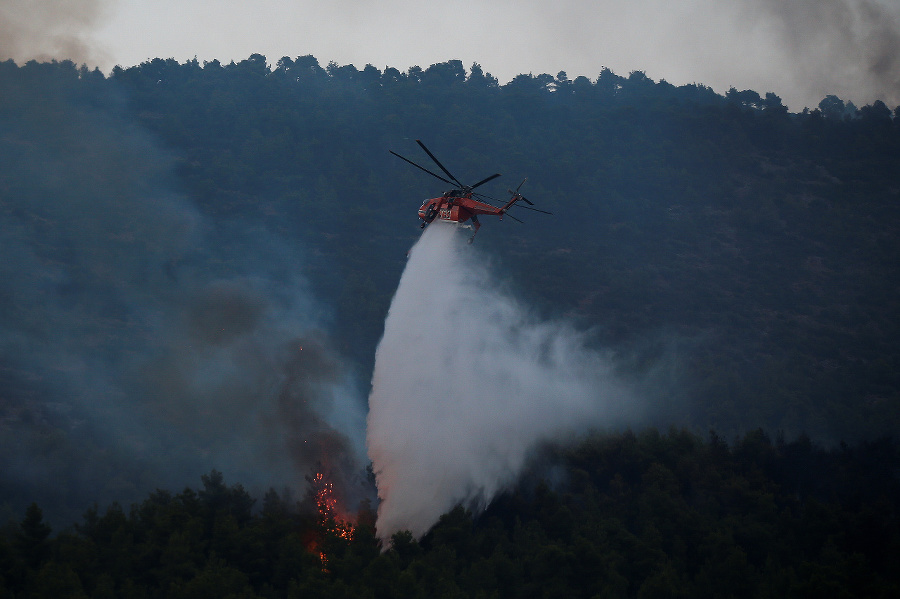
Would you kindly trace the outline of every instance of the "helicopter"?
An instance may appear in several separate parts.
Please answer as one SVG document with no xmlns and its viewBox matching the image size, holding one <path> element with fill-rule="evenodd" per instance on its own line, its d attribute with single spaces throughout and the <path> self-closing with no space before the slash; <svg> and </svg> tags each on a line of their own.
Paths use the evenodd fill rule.
<svg viewBox="0 0 900 599">
<path fill-rule="evenodd" d="M 483 200 L 499 201 L 489 196 L 474 192 L 476 188 L 500 176 L 499 172 L 493 174 L 472 185 L 464 185 L 452 175 L 420 140 L 415 141 L 448 178 L 443 177 L 395 152 L 390 153 L 421 170 L 454 187 L 439 197 L 425 200 L 417 212 L 421 221 L 420 228 L 424 229 L 437 218 L 441 220 L 462 224 L 471 219 L 475 231 L 468 242 L 472 243 L 481 225 L 478 215 L 495 215 L 501 218 L 505 215 L 521 223 L 522 221 L 506 212 L 520 200 L 529 205 L 520 207 L 546 214 L 553 214 L 533 207 L 533 203 L 518 192 L 525 180 L 514 190 L 508 190 L 512 198 L 501 207 L 494 206 Z"/>
</svg>

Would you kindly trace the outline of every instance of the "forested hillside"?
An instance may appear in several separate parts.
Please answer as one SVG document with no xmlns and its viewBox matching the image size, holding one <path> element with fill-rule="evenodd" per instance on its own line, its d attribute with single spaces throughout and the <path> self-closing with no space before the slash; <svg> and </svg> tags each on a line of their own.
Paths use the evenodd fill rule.
<svg viewBox="0 0 900 599">
<path fill-rule="evenodd" d="M 870 442 L 900 430 L 900 113 L 879 102 L 857 109 L 832 95 L 803 113 L 789 113 L 775 93 L 730 90 L 724 96 L 702 85 L 674 86 L 636 72 L 624 77 L 604 69 L 596 79 L 523 74 L 503 86 L 476 64 L 467 70 L 457 61 L 406 69 L 321 65 L 311 55 L 274 62 L 255 55 L 229 65 L 157 59 L 105 75 L 67 62 L 0 64 L 0 172 L 2 345 L 0 349 L 0 444 L 5 494 L 2 515 L 20 517 L 20 508 L 54 488 L 53 513 L 70 516 L 91 501 L 136 500 L 165 477 L 161 470 L 227 455 L 226 464 L 273 454 L 272 446 L 227 440 L 259 405 L 243 383 L 272 386 L 263 373 L 296 363 L 297 357 L 242 348 L 190 376 L 174 376 L 199 346 L 210 356 L 275 312 L 282 323 L 260 329 L 257 346 L 303 322 L 303 348 L 317 360 L 273 397 L 286 402 L 301 384 L 316 387 L 352 376 L 365 394 L 385 315 L 411 246 L 420 232 L 415 212 L 422 200 L 445 191 L 440 183 L 390 155 L 389 149 L 417 159 L 419 138 L 465 183 L 503 172 L 482 190 L 498 199 L 528 176 L 523 193 L 554 216 L 514 211 L 524 222 L 486 220 L 474 245 L 490 259 L 496 278 L 543 317 L 568 319 L 586 331 L 651 404 L 646 425 L 683 427 L 705 435 L 711 429 L 730 441 L 760 427 L 791 442 L 803 433 L 825 444 Z M 301 424 L 302 418 L 279 403 L 265 422 Z M 133 391 L 149 380 L 155 385 L 136 411 L 126 410 Z M 168 417 L 200 387 L 204 393 L 188 413 Z M 744 548 L 744 567 L 762 568 L 767 558 Z M 310 463 L 303 447 L 290 446 L 296 464 Z M 198 300 L 197 280 L 217 294 Z M 139 417 L 167 422 L 143 430 Z M 790 574 L 765 584 L 789 585 Z M 216 377 L 226 377 L 228 385 L 209 387 Z"/>
<path fill-rule="evenodd" d="M 442 185 L 389 155 L 388 148 L 409 155 L 422 138 L 465 181 L 498 171 L 507 179 L 486 192 L 499 196 L 527 175 L 526 193 L 556 217 L 518 213 L 527 223 L 492 223 L 479 240 L 498 259 L 498 272 L 543 311 L 572 317 L 597 330 L 597 341 L 631 359 L 637 371 L 665 362 L 675 370 L 655 388 L 664 421 L 734 433 L 757 426 L 834 441 L 896 431 L 900 422 L 898 335 L 898 201 L 900 197 L 900 129 L 882 102 L 856 110 L 832 96 L 812 111 L 789 115 L 775 94 L 732 90 L 723 97 L 700 85 L 676 87 L 636 72 L 625 78 L 605 69 L 597 79 L 521 75 L 503 87 L 476 65 L 469 73 L 455 61 L 407 71 L 330 65 L 323 70 L 314 58 L 282 59 L 271 68 L 257 54 L 238 64 L 153 62 L 115 72 L 104 82 L 60 65 L 51 77 L 86 94 L 103 97 L 115 91 L 137 123 L 155 132 L 179 158 L 179 181 L 206 212 L 233 213 L 300 237 L 318 257 L 310 274 L 320 294 L 334 304 L 341 349 L 367 368 L 408 247 L 418 233 L 414 211 L 421 198 L 443 192 Z"/>
<path fill-rule="evenodd" d="M 128 511 L 119 505 L 89 510 L 78 526 L 52 537 L 37 505 L 0 534 L 0 590 L 18 597 L 372 597 L 761 597 L 895 597 L 900 590 L 897 468 L 900 464 L 896 443 L 885 441 L 823 451 L 804 438 L 788 443 L 755 430 L 730 447 L 713 434 L 708 441 L 674 428 L 667 436 L 653 432 L 596 437 L 569 448 L 547 448 L 545 458 L 554 464 L 552 485 L 531 478 L 502 496 L 479 518 L 460 508 L 450 511 L 419 543 L 404 531 L 393 535 L 389 547 L 381 547 L 372 534 L 373 513 L 363 505 L 350 535 L 329 510 L 307 509 L 313 498 L 297 503 L 271 489 L 258 506 L 241 485 L 227 486 L 220 472 L 202 476 L 202 489 L 154 493 Z M 536 465 L 534 476 L 547 476 L 550 472 Z"/>
</svg>

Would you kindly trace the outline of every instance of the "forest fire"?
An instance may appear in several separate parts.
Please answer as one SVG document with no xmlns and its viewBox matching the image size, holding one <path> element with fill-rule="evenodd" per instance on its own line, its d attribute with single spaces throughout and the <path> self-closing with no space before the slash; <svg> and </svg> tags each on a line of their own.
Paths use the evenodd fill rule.
<svg viewBox="0 0 900 599">
<path fill-rule="evenodd" d="M 345 516 L 339 514 L 338 501 L 334 493 L 333 483 L 328 480 L 323 472 L 317 472 L 312 481 L 313 489 L 319 516 L 319 522 L 325 534 L 332 534 L 346 540 L 351 540 L 354 528 L 352 522 Z"/>
<path fill-rule="evenodd" d="M 334 491 L 334 485 L 323 472 L 318 472 L 312 477 L 307 477 L 315 500 L 318 515 L 315 539 L 307 544 L 307 549 L 314 554 L 318 554 L 323 571 L 327 571 L 328 558 L 326 550 L 329 538 L 347 541 L 353 540 L 354 525 L 339 507 L 339 503 Z"/>
</svg>

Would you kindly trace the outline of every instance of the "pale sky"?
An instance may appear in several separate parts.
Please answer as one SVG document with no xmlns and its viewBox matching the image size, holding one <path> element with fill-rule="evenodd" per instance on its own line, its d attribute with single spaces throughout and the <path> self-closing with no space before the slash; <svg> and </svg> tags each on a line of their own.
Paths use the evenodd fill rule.
<svg viewBox="0 0 900 599">
<path fill-rule="evenodd" d="M 0 59 L 69 59 L 108 71 L 117 64 L 127 67 L 155 58 L 239 61 L 254 53 L 264 54 L 272 65 L 283 56 L 314 55 L 324 67 L 328 62 L 405 69 L 459 58 L 468 69 L 475 61 L 504 83 L 519 73 L 566 73 L 572 79 L 581 74 L 594 80 L 605 65 L 622 76 L 639 69 L 658 82 L 662 78 L 674 84 L 702 83 L 722 94 L 732 87 L 779 94 L 792 111 L 815 107 L 826 94 L 835 94 L 860 106 L 881 98 L 892 108 L 900 102 L 900 0 L 523 0 L 450 0 L 432 3 L 419 0 L 334 0 L 330 2 L 301 0 L 153 0 L 0 0 Z"/>
</svg>

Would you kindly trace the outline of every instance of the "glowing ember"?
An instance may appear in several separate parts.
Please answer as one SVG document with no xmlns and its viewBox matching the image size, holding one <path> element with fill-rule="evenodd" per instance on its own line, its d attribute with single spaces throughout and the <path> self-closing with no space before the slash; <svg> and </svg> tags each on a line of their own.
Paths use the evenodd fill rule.
<svg viewBox="0 0 900 599">
<path fill-rule="evenodd" d="M 323 572 L 328 572 L 328 557 L 323 548 L 326 537 L 333 536 L 348 541 L 352 539 L 354 528 L 349 520 L 338 517 L 339 508 L 333 485 L 326 477 L 324 473 L 319 472 L 312 478 L 307 478 L 312 487 L 319 516 L 318 538 L 308 545 L 309 551 L 318 552 Z"/>
<path fill-rule="evenodd" d="M 320 518 L 320 523 L 325 533 L 330 533 L 346 540 L 352 540 L 353 526 L 349 520 L 338 516 L 338 502 L 334 494 L 333 484 L 325 478 L 324 474 L 319 471 L 311 481 L 315 492 L 316 503 Z"/>
</svg>

